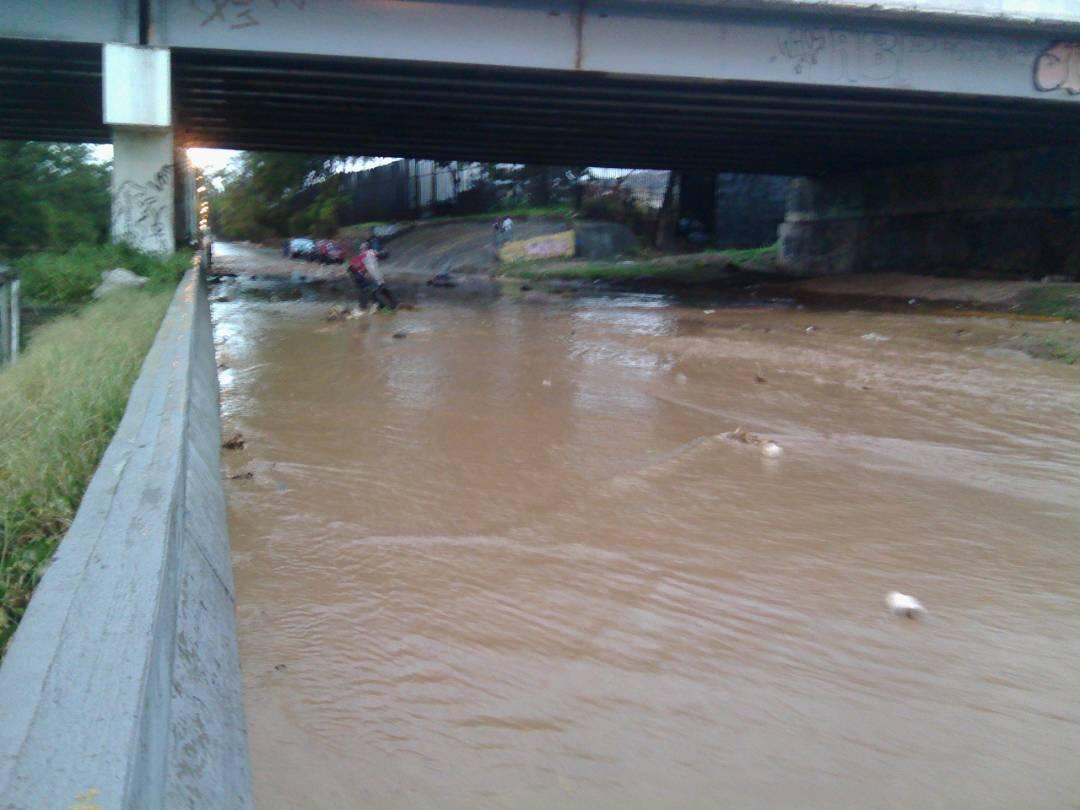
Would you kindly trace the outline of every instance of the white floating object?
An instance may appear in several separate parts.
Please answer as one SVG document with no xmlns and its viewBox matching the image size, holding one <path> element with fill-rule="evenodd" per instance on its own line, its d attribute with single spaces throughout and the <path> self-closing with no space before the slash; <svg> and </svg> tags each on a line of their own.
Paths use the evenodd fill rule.
<svg viewBox="0 0 1080 810">
<path fill-rule="evenodd" d="M 542 379 L 542 385 L 546 387 L 550 387 L 552 386 L 552 382 L 548 379 L 544 379 L 543 381 Z"/>
<path fill-rule="evenodd" d="M 778 444 L 772 441 L 766 441 L 761 446 L 761 454 L 768 458 L 776 458 L 783 454 L 783 448 Z"/>
<path fill-rule="evenodd" d="M 705 309 L 704 311 L 703 309 L 703 314 L 709 315 L 713 314 L 717 311 L 714 309 Z"/>
<path fill-rule="evenodd" d="M 804 331 L 807 333 L 811 333 L 817 330 L 816 326 L 810 325 L 812 326 L 807 326 Z"/>
<path fill-rule="evenodd" d="M 886 598 L 886 603 L 889 609 L 894 615 L 912 618 L 925 613 L 925 609 L 919 601 L 913 597 L 902 593 L 893 591 L 888 594 Z"/>
<path fill-rule="evenodd" d="M 861 336 L 861 339 L 868 341 L 875 342 L 881 342 L 890 340 L 890 338 L 886 336 L 879 334 L 875 332 L 869 332 Z"/>
</svg>

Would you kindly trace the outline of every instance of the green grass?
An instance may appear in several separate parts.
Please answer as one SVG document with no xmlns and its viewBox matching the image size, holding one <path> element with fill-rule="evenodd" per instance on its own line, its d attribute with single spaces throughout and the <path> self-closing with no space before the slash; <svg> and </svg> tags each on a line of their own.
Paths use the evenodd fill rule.
<svg viewBox="0 0 1080 810">
<path fill-rule="evenodd" d="M 710 249 L 704 252 L 713 255 L 720 256 L 733 263 L 737 264 L 761 261 L 771 261 L 777 259 L 779 247 L 778 242 L 766 246 L 742 249 Z"/>
<path fill-rule="evenodd" d="M 1068 286 L 1046 285 L 1026 291 L 1021 297 L 1020 303 L 1021 309 L 1025 314 L 1043 315 L 1063 318 L 1080 319 L 1080 292 L 1075 285 Z"/>
<path fill-rule="evenodd" d="M 413 222 L 419 226 L 444 223 L 481 221 L 492 222 L 497 218 L 504 218 L 508 216 L 512 218 L 525 219 L 532 217 L 570 217 L 574 210 L 568 205 L 554 205 L 552 206 L 522 206 L 496 209 L 488 212 L 473 214 L 437 216 L 418 220 L 402 220 L 401 225 Z M 390 223 L 373 221 L 343 226 L 338 230 L 338 238 L 370 238 L 372 228 Z"/>
<path fill-rule="evenodd" d="M 0 371 L 0 547 L 0 651 L 1 655 L 28 601 L 32 591 L 72 519 L 86 487 L 122 415 L 132 385 L 170 299 L 170 293 L 123 292 L 87 306 L 80 314 L 62 316 L 37 329 L 27 350 L 15 364 Z"/>
<path fill-rule="evenodd" d="M 30 306 L 59 306 L 85 303 L 90 300 L 93 290 L 100 284 L 102 271 L 122 267 L 148 278 L 146 289 L 151 292 L 174 288 L 180 277 L 191 263 L 191 251 L 181 251 L 169 257 L 158 257 L 138 251 L 125 245 L 110 244 L 102 245 L 77 245 L 65 253 L 38 253 L 25 256 L 14 262 L 14 267 L 20 274 L 22 281 L 22 294 Z"/>
<path fill-rule="evenodd" d="M 726 275 L 734 264 L 736 267 L 767 264 L 775 259 L 777 247 L 773 245 L 760 248 L 733 250 L 713 250 L 678 256 L 654 257 L 642 260 L 618 262 L 551 262 L 521 261 L 504 264 L 500 267 L 499 274 L 529 280 L 562 279 L 590 281 L 629 282 L 647 280 L 683 285 L 703 283 Z"/>
<path fill-rule="evenodd" d="M 572 207 L 564 204 L 545 206 L 521 206 L 501 208 L 488 212 L 467 215 L 450 218 L 468 221 L 493 221 L 497 217 L 503 218 L 507 217 L 527 219 L 533 217 L 569 217 L 573 215 L 574 211 Z"/>
<path fill-rule="evenodd" d="M 1073 365 L 1080 364 L 1080 340 L 1064 335 L 1024 335 L 1005 341 L 1002 345 L 1006 348 L 1017 350 L 1037 359 L 1048 360 Z"/>
</svg>

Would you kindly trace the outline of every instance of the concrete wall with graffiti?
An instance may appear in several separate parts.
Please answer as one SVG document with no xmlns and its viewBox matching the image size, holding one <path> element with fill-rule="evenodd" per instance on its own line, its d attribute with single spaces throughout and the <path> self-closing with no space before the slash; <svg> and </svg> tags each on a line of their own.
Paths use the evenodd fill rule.
<svg viewBox="0 0 1080 810">
<path fill-rule="evenodd" d="M 1070 42 L 1059 41 L 1053 44 L 1040 54 L 1036 61 L 1034 72 L 1034 83 L 1037 90 L 1044 92 L 1060 92 L 1070 95 L 1080 94 L 1080 41 Z"/>
<path fill-rule="evenodd" d="M 174 251 L 174 170 L 173 139 L 171 133 L 126 132 L 117 130 L 114 134 L 114 155 L 111 234 L 114 241 L 124 242 L 147 252 L 166 254 Z"/>
<path fill-rule="evenodd" d="M 499 250 L 499 260 L 503 262 L 573 257 L 575 252 L 575 234 L 572 229 L 558 233 L 543 235 L 527 239 L 507 242 Z"/>
</svg>

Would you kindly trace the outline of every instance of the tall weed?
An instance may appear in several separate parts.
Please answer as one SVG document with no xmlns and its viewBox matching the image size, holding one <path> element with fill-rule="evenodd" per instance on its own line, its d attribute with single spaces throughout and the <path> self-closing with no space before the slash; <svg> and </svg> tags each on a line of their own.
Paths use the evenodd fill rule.
<svg viewBox="0 0 1080 810">
<path fill-rule="evenodd" d="M 170 293 L 123 292 L 87 306 L 79 314 L 60 317 L 36 330 L 26 351 L 15 364 L 0 371 L 0 647 L 1 654 L 29 600 L 30 594 L 72 519 L 88 483 L 123 414 L 128 395 L 170 299 Z"/>
</svg>

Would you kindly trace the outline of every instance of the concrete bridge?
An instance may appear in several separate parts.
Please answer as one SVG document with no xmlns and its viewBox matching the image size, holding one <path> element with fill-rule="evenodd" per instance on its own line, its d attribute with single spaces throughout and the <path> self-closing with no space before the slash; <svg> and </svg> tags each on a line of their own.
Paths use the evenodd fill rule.
<svg viewBox="0 0 1080 810">
<path fill-rule="evenodd" d="M 114 233 L 148 248 L 169 249 L 173 241 L 175 145 L 677 169 L 686 172 L 740 171 L 809 177 L 784 230 L 784 255 L 794 269 L 818 272 L 848 270 L 863 259 L 842 243 L 906 240 L 932 226 L 939 245 L 945 221 L 975 218 L 979 234 L 1007 229 L 1059 233 L 1076 211 L 1075 148 L 1080 141 L 1080 8 L 1067 0 L 930 0 L 926 3 L 782 0 L 480 0 L 343 2 L 339 0 L 120 0 L 90 4 L 68 0 L 8 0 L 0 27 L 0 137 L 115 142 Z M 1033 149 L 1030 158 L 1004 161 L 1015 173 L 990 179 L 974 156 Z M 968 262 L 978 263 L 962 222 L 945 226 L 945 243 Z M 1034 254 L 1008 249 L 1016 266 Z M 913 200 L 886 199 L 895 185 Z M 922 171 L 890 172 L 899 166 L 923 165 Z"/>
<path fill-rule="evenodd" d="M 1080 8 L 1071 0 L 940 0 L 933 5 L 777 0 L 442 0 L 141 0 L 6 0 L 0 19 L 0 138 L 115 143 L 113 234 L 150 250 L 168 251 L 193 228 L 194 190 L 179 147 L 201 146 L 677 169 L 690 174 L 736 171 L 800 175 L 782 232 L 782 255 L 794 270 L 833 272 L 865 267 L 961 265 L 1075 270 L 1080 257 Z M 127 414 L 0 670 L 0 805 L 4 807 L 247 807 L 250 802 L 224 506 L 217 461 L 216 379 L 206 294 L 192 273 L 181 286 L 129 401 Z"/>
</svg>

